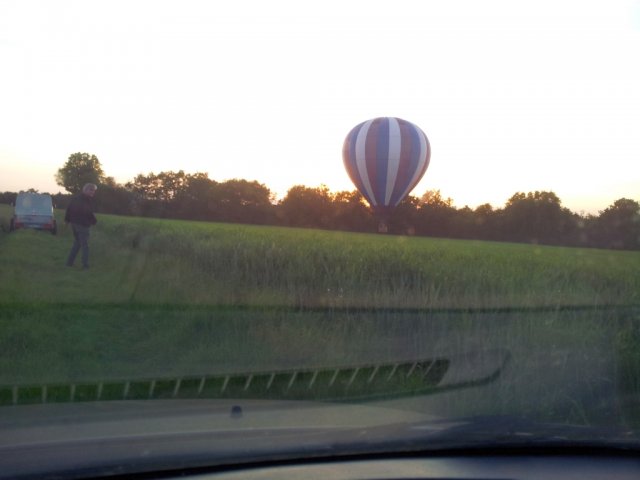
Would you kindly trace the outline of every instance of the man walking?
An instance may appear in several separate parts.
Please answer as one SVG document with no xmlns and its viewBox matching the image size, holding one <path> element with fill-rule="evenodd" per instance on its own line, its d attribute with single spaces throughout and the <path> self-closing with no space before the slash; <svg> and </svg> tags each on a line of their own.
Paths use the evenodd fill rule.
<svg viewBox="0 0 640 480">
<path fill-rule="evenodd" d="M 66 265 L 72 267 L 76 256 L 81 249 L 82 252 L 81 258 L 83 269 L 89 269 L 88 259 L 89 253 L 88 243 L 90 227 L 96 224 L 97 220 L 93 211 L 92 199 L 97 189 L 96 184 L 88 183 L 83 186 L 82 193 L 72 199 L 66 211 L 64 220 L 67 225 L 70 222 L 74 236 L 74 241 L 68 257 Z"/>
</svg>

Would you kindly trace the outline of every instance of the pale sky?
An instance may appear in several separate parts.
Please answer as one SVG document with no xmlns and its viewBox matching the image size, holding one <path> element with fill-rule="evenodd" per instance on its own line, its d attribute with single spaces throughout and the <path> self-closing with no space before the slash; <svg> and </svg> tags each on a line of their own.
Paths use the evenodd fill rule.
<svg viewBox="0 0 640 480">
<path fill-rule="evenodd" d="M 500 207 L 516 191 L 553 190 L 572 211 L 598 212 L 620 197 L 640 199 L 640 0 L 569 0 L 311 1 L 252 0 L 238 1 L 154 0 L 58 1 L 0 0 L 0 191 L 29 189 L 58 192 L 53 176 L 73 152 L 95 153 L 107 174 L 124 183 L 138 174 L 168 170 L 205 171 L 216 181 L 239 178 L 261 181 L 281 197 L 295 184 L 326 185 L 333 191 L 354 189 L 342 165 L 343 139 L 354 125 L 374 117 L 395 116 L 415 123 L 428 135 L 432 148 L 431 166 L 412 194 L 420 196 L 428 189 L 439 189 L 460 207 L 488 202 Z"/>
</svg>

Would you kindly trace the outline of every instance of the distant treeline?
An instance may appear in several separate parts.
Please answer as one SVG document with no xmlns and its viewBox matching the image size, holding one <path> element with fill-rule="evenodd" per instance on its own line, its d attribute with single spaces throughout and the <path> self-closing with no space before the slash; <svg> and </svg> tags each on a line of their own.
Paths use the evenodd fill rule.
<svg viewBox="0 0 640 480">
<path fill-rule="evenodd" d="M 331 192 L 327 187 L 293 186 L 282 200 L 276 201 L 273 193 L 263 184 L 244 180 L 214 181 L 203 173 L 190 174 L 169 171 L 157 174 L 139 175 L 131 182 L 120 186 L 110 176 L 101 184 L 94 200 L 98 213 L 207 221 L 271 225 L 365 232 L 377 232 L 379 223 L 358 191 Z M 428 191 L 420 197 L 410 196 L 397 207 L 388 222 L 389 233 L 451 238 L 536 243 L 540 244 L 640 250 L 640 203 L 622 197 L 597 215 L 580 215 L 564 207 L 555 193 L 547 191 L 516 193 L 499 209 L 486 204 L 474 208 L 455 208 L 451 199 L 445 198 L 437 191 Z M 53 196 L 56 208 L 66 208 L 71 195 L 59 193 Z M 0 203 L 13 203 L 16 192 L 0 192 Z"/>
</svg>

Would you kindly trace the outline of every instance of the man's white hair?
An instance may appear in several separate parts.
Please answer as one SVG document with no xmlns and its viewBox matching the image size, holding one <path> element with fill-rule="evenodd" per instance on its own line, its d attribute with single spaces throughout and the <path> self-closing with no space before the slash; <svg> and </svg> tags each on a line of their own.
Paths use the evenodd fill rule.
<svg viewBox="0 0 640 480">
<path fill-rule="evenodd" d="M 86 193 L 90 191 L 95 191 L 97 190 L 97 186 L 95 184 L 91 183 L 87 183 L 83 186 L 82 191 L 84 193 Z"/>
</svg>

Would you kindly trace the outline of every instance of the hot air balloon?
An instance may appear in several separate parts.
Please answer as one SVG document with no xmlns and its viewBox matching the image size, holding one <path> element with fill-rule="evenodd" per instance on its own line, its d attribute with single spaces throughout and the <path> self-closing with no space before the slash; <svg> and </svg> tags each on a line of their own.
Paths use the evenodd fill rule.
<svg viewBox="0 0 640 480">
<path fill-rule="evenodd" d="M 346 137 L 343 147 L 343 159 L 345 168 L 351 180 L 370 205 L 380 222 L 379 231 L 386 231 L 386 224 L 392 209 L 400 203 L 418 183 L 424 174 L 429 164 L 431 151 L 429 141 L 421 129 L 408 121 L 393 117 L 381 117 L 366 121 L 354 127 Z"/>
</svg>

